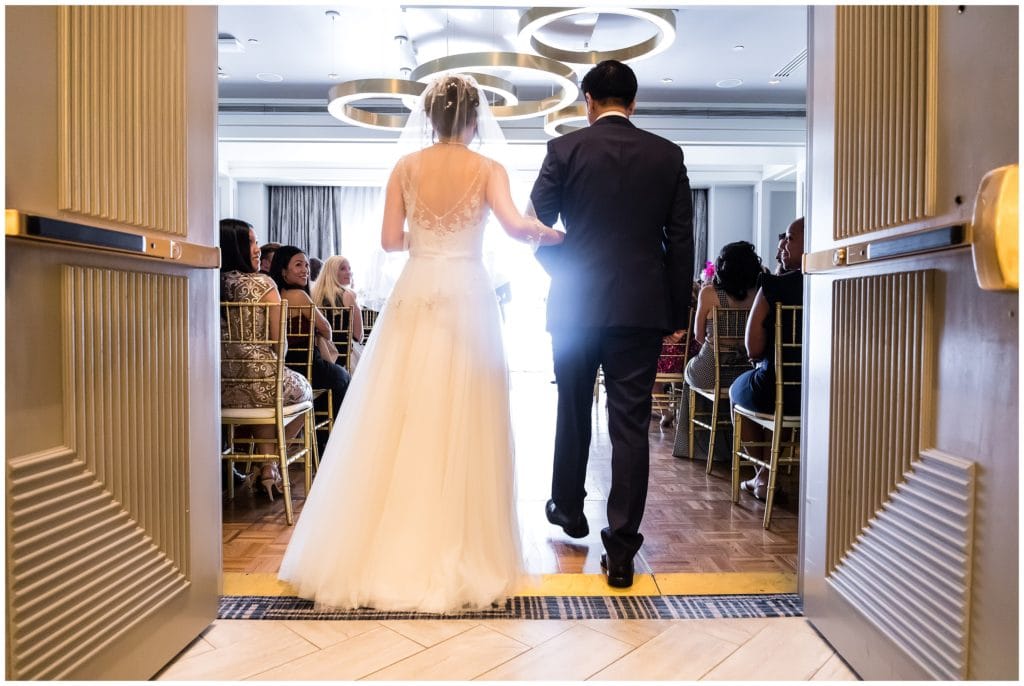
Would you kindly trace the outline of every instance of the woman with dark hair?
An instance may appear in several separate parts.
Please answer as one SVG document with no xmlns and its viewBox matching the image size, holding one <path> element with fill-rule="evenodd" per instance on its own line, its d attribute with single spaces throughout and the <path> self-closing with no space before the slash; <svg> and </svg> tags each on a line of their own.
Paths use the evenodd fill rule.
<svg viewBox="0 0 1024 686">
<path fill-rule="evenodd" d="M 276 284 L 282 297 L 292 306 L 308 306 L 314 304 L 310 298 L 309 279 L 309 262 L 303 251 L 296 246 L 286 245 L 277 249 L 272 260 L 270 268 L 270 276 Z M 316 389 L 331 389 L 333 413 L 337 417 L 351 379 L 350 374 L 344 367 L 322 357 L 318 348 L 314 347 L 313 351 L 312 376 L 309 380 Z M 318 310 L 314 309 L 314 325 L 317 335 L 330 340 L 332 332 L 329 322 Z M 304 321 L 299 328 L 308 332 L 308 324 L 305 313 L 296 312 L 288 316 L 302 317 Z M 318 410 L 326 410 L 326 393 L 316 400 Z M 328 439 L 318 434 L 318 443 L 321 455 Z"/>
<path fill-rule="evenodd" d="M 699 388 L 713 388 L 715 381 L 714 332 L 711 327 L 711 310 L 716 307 L 751 309 L 759 276 L 762 272 L 762 263 L 753 245 L 745 241 L 737 241 L 724 246 L 715 262 L 714 273 L 711 283 L 703 287 L 699 294 L 693 329 L 693 340 L 702 346 L 697 355 L 688 362 L 685 372 L 685 380 L 689 386 Z M 746 351 L 739 346 L 734 349 L 726 351 L 725 355 L 746 357 Z M 743 337 L 744 331 L 725 332 L 730 336 Z"/>
<path fill-rule="evenodd" d="M 236 219 L 224 219 L 220 223 L 221 275 L 221 300 L 231 302 L 251 302 L 280 303 L 280 296 L 271 278 L 258 272 L 260 251 L 255 234 L 249 223 Z M 267 374 L 266 365 L 224 362 L 222 366 L 222 406 L 231 408 L 272 407 L 275 403 L 275 374 Z M 300 375 L 286 368 L 283 380 L 284 404 L 289 405 L 310 400 L 312 396 L 311 385 Z M 251 486 L 257 475 L 272 500 L 274 487 L 281 491 L 282 478 L 277 462 L 267 462 L 246 477 L 246 485 Z M 224 358 L 236 360 L 243 357 L 266 357 L 268 352 L 232 343 L 233 348 L 225 351 Z M 252 437 L 268 439 L 259 449 L 262 453 L 273 453 L 273 426 L 262 425 L 251 427 Z M 286 430 L 289 437 L 296 436 L 302 427 L 302 418 L 291 421 Z M 270 312 L 270 331 L 276 331 L 280 321 L 280 311 L 273 308 Z M 237 385 L 225 379 L 251 379 L 256 381 Z M 222 336 L 227 331 L 228 323 L 221 315 Z"/>
</svg>

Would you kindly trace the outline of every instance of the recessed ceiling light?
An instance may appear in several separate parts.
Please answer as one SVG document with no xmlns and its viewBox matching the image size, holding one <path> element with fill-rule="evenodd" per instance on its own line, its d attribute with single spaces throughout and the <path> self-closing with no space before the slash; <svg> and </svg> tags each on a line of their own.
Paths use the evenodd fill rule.
<svg viewBox="0 0 1024 686">
<path fill-rule="evenodd" d="M 733 88 L 742 85 L 743 81 L 737 78 L 730 78 L 717 81 L 715 85 L 720 88 Z"/>
<path fill-rule="evenodd" d="M 662 84 L 669 84 L 673 82 L 673 79 L 669 77 L 666 77 L 661 79 Z"/>
<path fill-rule="evenodd" d="M 733 46 L 732 50 L 737 52 L 741 51 L 745 49 L 745 46 L 741 44 L 738 44 Z"/>
<path fill-rule="evenodd" d="M 768 81 L 769 85 L 778 85 L 780 82 L 780 80 L 778 79 L 773 79 Z"/>
<path fill-rule="evenodd" d="M 274 73 L 266 72 L 256 73 L 256 79 L 266 82 L 280 82 L 284 80 L 284 76 Z"/>
<path fill-rule="evenodd" d="M 250 44 L 254 44 L 254 45 L 259 43 L 259 40 L 255 38 L 248 38 L 247 41 Z"/>
<path fill-rule="evenodd" d="M 327 75 L 328 78 L 334 80 L 340 78 L 338 74 L 332 72 Z"/>
<path fill-rule="evenodd" d="M 221 79 L 225 79 L 230 78 L 229 74 L 222 72 L 218 72 L 218 78 Z"/>
</svg>

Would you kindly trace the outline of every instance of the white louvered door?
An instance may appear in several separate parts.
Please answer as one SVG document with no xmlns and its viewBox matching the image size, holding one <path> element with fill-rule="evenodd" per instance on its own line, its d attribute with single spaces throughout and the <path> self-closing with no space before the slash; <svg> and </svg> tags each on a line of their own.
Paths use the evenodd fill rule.
<svg viewBox="0 0 1024 686">
<path fill-rule="evenodd" d="M 804 458 L 801 549 L 802 591 L 807 617 L 863 679 L 1016 679 L 1018 675 L 1018 338 L 1018 292 L 981 290 L 971 255 L 983 248 L 987 223 L 973 223 L 976 193 L 987 171 L 1017 163 L 1017 7 L 954 6 L 817 6 L 811 9 L 810 177 L 805 335 Z"/>
<path fill-rule="evenodd" d="M 155 6 L 6 7 L 6 602 L 6 677 L 20 680 L 149 678 L 193 640 L 215 617 L 220 578 L 217 274 L 215 227 L 216 8 Z"/>
</svg>

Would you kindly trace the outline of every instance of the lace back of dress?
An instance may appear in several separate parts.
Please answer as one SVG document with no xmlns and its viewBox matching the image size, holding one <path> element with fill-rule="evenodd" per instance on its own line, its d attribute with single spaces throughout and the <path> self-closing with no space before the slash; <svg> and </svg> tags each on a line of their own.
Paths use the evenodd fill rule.
<svg viewBox="0 0 1024 686">
<path fill-rule="evenodd" d="M 468 150 L 463 146 L 440 144 L 403 158 L 401 179 L 412 243 L 410 253 L 415 254 L 420 249 L 442 248 L 447 251 L 479 253 L 486 211 L 485 194 L 489 168 L 488 159 Z"/>
</svg>

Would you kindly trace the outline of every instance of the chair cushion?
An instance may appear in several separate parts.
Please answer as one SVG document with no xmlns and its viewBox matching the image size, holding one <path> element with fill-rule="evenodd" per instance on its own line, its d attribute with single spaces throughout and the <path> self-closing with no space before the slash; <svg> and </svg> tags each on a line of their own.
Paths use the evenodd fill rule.
<svg viewBox="0 0 1024 686">
<path fill-rule="evenodd" d="M 716 393 L 714 387 L 705 389 L 700 388 L 691 386 L 690 389 L 694 392 L 710 400 L 714 400 Z M 727 386 L 725 390 L 727 392 L 728 388 Z"/>
<path fill-rule="evenodd" d="M 771 428 L 774 424 L 774 413 L 767 413 L 759 412 L 746 408 L 741 405 L 733 405 L 734 411 L 753 420 L 764 427 Z M 800 415 L 784 415 L 782 419 L 782 424 L 784 428 L 800 427 Z"/>
<path fill-rule="evenodd" d="M 222 408 L 221 412 L 223 418 L 238 419 L 269 419 L 275 417 L 275 408 L 271 407 L 265 408 Z M 293 416 L 302 412 L 306 411 L 312 407 L 312 401 L 304 401 L 283 407 L 283 413 L 285 417 Z"/>
</svg>

